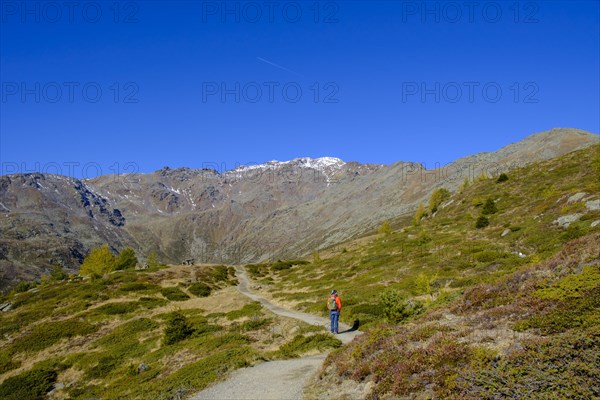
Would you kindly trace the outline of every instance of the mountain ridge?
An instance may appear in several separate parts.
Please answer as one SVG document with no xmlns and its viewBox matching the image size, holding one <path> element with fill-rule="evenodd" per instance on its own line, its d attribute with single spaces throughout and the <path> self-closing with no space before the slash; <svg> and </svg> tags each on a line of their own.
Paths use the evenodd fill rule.
<svg viewBox="0 0 600 400">
<path fill-rule="evenodd" d="M 155 250 L 163 262 L 178 263 L 188 258 L 199 262 L 217 262 L 238 263 L 268 259 L 300 257 L 370 231 L 387 219 L 409 214 L 439 186 L 455 191 L 466 178 L 472 180 L 481 174 L 496 175 L 522 165 L 550 158 L 598 143 L 598 135 L 575 129 L 556 129 L 535 134 L 493 152 L 480 153 L 462 158 L 442 167 L 430 170 L 417 163 L 402 161 L 389 165 L 348 162 L 332 157 L 314 159 L 303 157 L 283 162 L 272 161 L 240 170 L 233 169 L 222 173 L 210 169 L 166 168 L 147 174 L 108 175 L 86 180 L 43 174 L 19 174 L 0 177 L 0 262 L 4 274 L 0 285 L 4 288 L 11 286 L 16 280 L 36 278 L 47 272 L 53 263 L 61 263 L 74 271 L 91 247 L 107 243 L 116 251 L 126 246 L 132 246 L 142 257 Z"/>
</svg>

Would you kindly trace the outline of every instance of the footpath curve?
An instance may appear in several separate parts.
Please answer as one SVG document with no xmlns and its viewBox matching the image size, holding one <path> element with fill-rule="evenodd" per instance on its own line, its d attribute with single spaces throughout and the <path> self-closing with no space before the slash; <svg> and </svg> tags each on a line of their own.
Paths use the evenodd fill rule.
<svg viewBox="0 0 600 400">
<path fill-rule="evenodd" d="M 315 373 L 325 360 L 326 354 L 321 354 L 314 356 L 304 357 L 296 359 L 266 362 L 252 367 L 240 369 L 234 372 L 224 381 L 211 386 L 195 395 L 192 400 L 202 400 L 206 399 L 215 400 L 250 400 L 259 399 L 264 400 L 301 399 L 308 379 Z M 236 275 L 239 282 L 237 289 L 243 294 L 253 300 L 261 303 L 265 308 L 278 315 L 303 321 L 307 323 L 325 326 L 328 322 L 325 318 L 280 307 L 251 291 L 248 277 L 244 267 L 236 266 Z M 352 331 L 346 326 L 340 323 L 341 333 L 336 337 L 346 344 L 362 333 L 356 330 Z"/>
</svg>

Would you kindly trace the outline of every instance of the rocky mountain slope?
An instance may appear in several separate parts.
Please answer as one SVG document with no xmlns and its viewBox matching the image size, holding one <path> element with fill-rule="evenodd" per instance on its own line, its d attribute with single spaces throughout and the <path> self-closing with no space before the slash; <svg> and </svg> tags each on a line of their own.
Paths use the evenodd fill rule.
<svg viewBox="0 0 600 400">
<path fill-rule="evenodd" d="M 55 175 L 33 174 L 0 176 L 0 289 L 8 287 L 18 279 L 39 277 L 56 261 L 74 270 L 91 247 L 106 243 L 116 250 L 131 245 L 142 257 L 155 250 L 163 262 L 179 263 L 187 259 L 203 262 L 240 263 L 268 259 L 300 257 L 371 230 L 387 219 L 410 213 L 438 187 L 454 190 L 467 178 L 471 180 L 483 174 L 492 175 L 534 162 L 551 158 L 598 143 L 598 135 L 575 129 L 555 129 L 534 135 L 496 151 L 469 156 L 437 169 L 427 169 L 419 163 L 399 162 L 389 166 L 362 164 L 331 158 L 301 158 L 285 162 L 272 161 L 264 164 L 242 167 L 221 173 L 209 169 L 165 168 L 149 174 L 109 175 L 85 181 Z"/>
</svg>

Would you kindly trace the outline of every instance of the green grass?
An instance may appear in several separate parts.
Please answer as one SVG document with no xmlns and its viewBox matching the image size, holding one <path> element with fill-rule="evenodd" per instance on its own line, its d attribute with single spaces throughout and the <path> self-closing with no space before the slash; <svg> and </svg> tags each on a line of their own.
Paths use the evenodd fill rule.
<svg viewBox="0 0 600 400">
<path fill-rule="evenodd" d="M 85 321 L 73 320 L 66 320 L 57 322 L 45 323 L 33 326 L 28 333 L 15 340 L 8 348 L 10 354 L 25 352 L 30 353 L 42 350 L 53 345 L 62 339 L 87 335 L 97 331 L 98 327 Z"/>
<path fill-rule="evenodd" d="M 507 172 L 508 180 L 497 183 L 497 177 L 478 180 L 460 192 L 452 194 L 452 204 L 439 208 L 435 217 L 427 217 L 415 228 L 410 221 L 410 217 L 401 217 L 391 225 L 404 228 L 385 235 L 374 235 L 370 241 L 359 246 L 349 244 L 331 257 L 293 267 L 297 263 L 291 261 L 248 265 L 247 269 L 251 277 L 266 286 L 276 298 L 297 303 L 301 310 L 326 316 L 324 301 L 332 287 L 337 289 L 344 305 L 342 320 L 350 324 L 358 318 L 364 328 L 376 325 L 381 318 L 380 293 L 387 288 L 399 291 L 406 297 L 432 296 L 424 300 L 426 308 L 440 305 L 438 298 L 447 299 L 476 284 L 491 283 L 528 265 L 548 259 L 569 241 L 600 230 L 600 225 L 590 229 L 591 222 L 600 218 L 600 212 L 586 210 L 583 219 L 564 229 L 551 222 L 572 210 L 585 210 L 583 203 L 566 205 L 566 199 L 575 192 L 600 193 L 600 187 L 592 165 L 600 146 L 594 146 L 559 158 Z M 494 213 L 488 214 L 489 226 L 481 229 L 475 229 L 475 221 L 487 199 L 494 199 Z M 430 280 L 431 291 L 418 282 L 420 274 Z M 506 228 L 510 234 L 500 236 Z"/>
<path fill-rule="evenodd" d="M 51 390 L 57 378 L 57 372 L 51 369 L 32 369 L 21 374 L 7 379 L 0 385 L 0 398 L 7 400 L 12 400 L 35 399 L 43 398 L 45 394 Z"/>
<path fill-rule="evenodd" d="M 41 398 L 65 369 L 71 369 L 74 376 L 80 377 L 62 394 L 74 398 L 164 398 L 176 396 L 184 389 L 194 391 L 222 377 L 227 371 L 250 364 L 263 357 L 255 348 L 260 346 L 241 333 L 263 329 L 271 323 L 271 319 L 253 317 L 263 315 L 260 305 L 251 304 L 233 312 L 230 316 L 239 319 L 251 317 L 248 321 L 242 321 L 235 332 L 213 323 L 225 317 L 226 313 L 212 313 L 211 322 L 203 309 L 187 309 L 180 311 L 190 325 L 189 336 L 170 344 L 166 344 L 164 335 L 170 312 L 153 315 L 150 310 L 171 305 L 176 306 L 179 301 L 189 299 L 182 286 L 162 289 L 158 285 L 165 273 L 163 269 L 158 272 L 120 271 L 94 281 L 77 279 L 59 282 L 48 282 L 38 285 L 36 292 L 13 292 L 2 299 L 13 303 L 15 310 L 0 314 L 0 335 L 11 340 L 3 342 L 0 349 L 0 398 Z M 211 287 L 211 294 L 222 288 L 236 283 L 232 268 L 224 266 L 204 266 L 191 272 L 196 280 L 190 287 L 194 295 L 206 296 L 205 287 Z M 78 337 L 73 346 L 63 346 L 52 351 L 56 356 L 47 362 L 39 363 L 12 378 L 4 378 L 5 374 L 21 366 L 26 357 L 35 357 L 40 352 L 61 342 Z M 150 369 L 138 372 L 139 363 L 145 363 Z M 117 325 L 112 329 L 106 329 L 107 325 Z"/>
<path fill-rule="evenodd" d="M 200 282 L 192 284 L 189 288 L 188 286 L 188 291 L 192 294 L 198 297 L 206 297 L 210 295 L 212 290 L 210 286 L 204 283 Z"/>
<path fill-rule="evenodd" d="M 188 300 L 191 298 L 177 287 L 168 287 L 166 288 L 162 288 L 161 290 L 161 294 L 169 300 L 174 301 L 183 301 Z"/>
<path fill-rule="evenodd" d="M 281 346 L 279 350 L 271 355 L 275 358 L 294 358 L 298 357 L 302 354 L 310 351 L 317 350 L 320 352 L 341 347 L 342 343 L 340 340 L 326 333 L 317 333 L 317 334 L 305 336 L 306 335 L 297 335 L 289 342 Z"/>
<path fill-rule="evenodd" d="M 228 320 L 234 320 L 246 317 L 251 317 L 259 315 L 262 313 L 262 307 L 259 302 L 254 302 L 244 306 L 240 309 L 231 311 L 225 314 Z"/>
</svg>

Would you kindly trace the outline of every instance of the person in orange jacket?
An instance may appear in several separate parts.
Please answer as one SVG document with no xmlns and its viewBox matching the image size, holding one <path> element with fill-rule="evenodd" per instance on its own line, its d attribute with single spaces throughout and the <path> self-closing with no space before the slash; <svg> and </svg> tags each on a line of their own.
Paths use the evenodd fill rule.
<svg viewBox="0 0 600 400">
<path fill-rule="evenodd" d="M 342 307 L 340 298 L 338 295 L 336 290 L 332 290 L 330 296 L 327 300 L 327 307 L 330 313 L 330 319 L 331 325 L 330 329 L 331 333 L 339 334 L 338 325 L 340 313 Z"/>
</svg>

